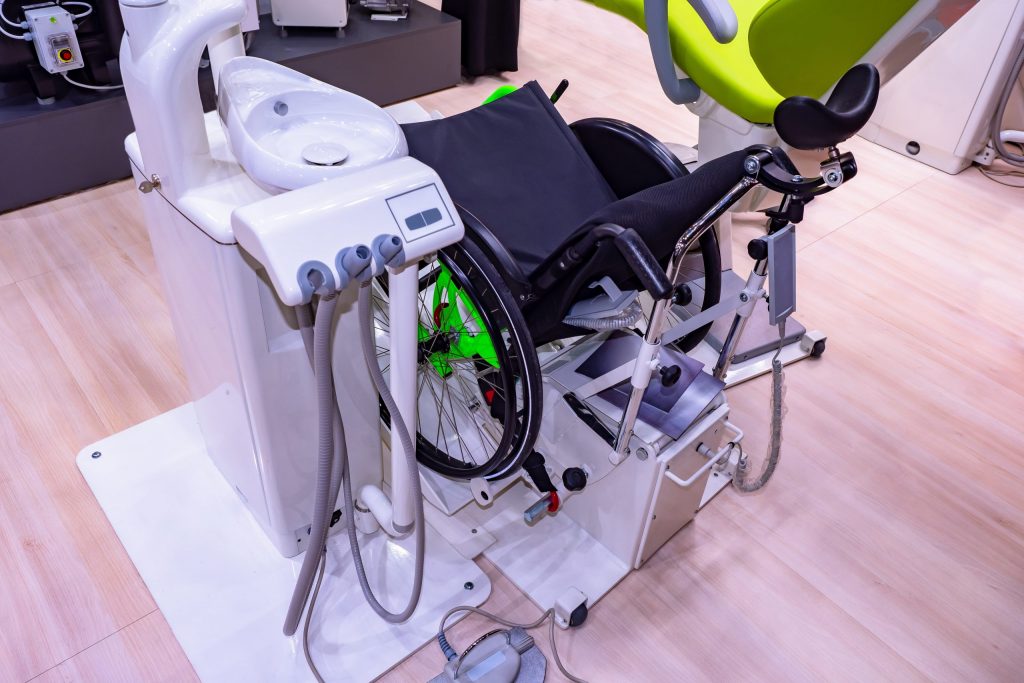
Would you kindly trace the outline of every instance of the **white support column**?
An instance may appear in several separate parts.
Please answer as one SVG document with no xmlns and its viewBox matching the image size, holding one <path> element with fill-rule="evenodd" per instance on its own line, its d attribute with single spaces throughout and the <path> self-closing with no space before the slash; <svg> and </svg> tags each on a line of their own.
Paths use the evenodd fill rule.
<svg viewBox="0 0 1024 683">
<path fill-rule="evenodd" d="M 389 313 L 391 341 L 389 383 L 392 394 L 411 436 L 415 439 L 417 420 L 416 385 L 417 380 L 418 300 L 419 279 L 418 265 L 416 261 L 398 270 L 389 269 Z M 391 494 L 393 510 L 393 524 L 396 531 L 402 533 L 411 529 L 414 521 L 414 502 L 411 495 L 411 484 L 404 446 L 394 432 L 391 441 Z"/>
</svg>

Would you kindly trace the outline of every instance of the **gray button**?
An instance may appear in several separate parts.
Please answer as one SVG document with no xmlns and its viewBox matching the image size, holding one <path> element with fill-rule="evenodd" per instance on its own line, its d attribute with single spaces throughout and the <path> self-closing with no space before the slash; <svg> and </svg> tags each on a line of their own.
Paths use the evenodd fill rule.
<svg viewBox="0 0 1024 683">
<path fill-rule="evenodd" d="M 410 230 L 416 230 L 425 227 L 427 223 L 424 218 L 423 213 L 417 213 L 406 217 L 405 222 L 407 226 Z"/>
<path fill-rule="evenodd" d="M 422 213 L 426 225 L 434 224 L 442 219 L 442 212 L 437 208 L 430 208 Z"/>
</svg>

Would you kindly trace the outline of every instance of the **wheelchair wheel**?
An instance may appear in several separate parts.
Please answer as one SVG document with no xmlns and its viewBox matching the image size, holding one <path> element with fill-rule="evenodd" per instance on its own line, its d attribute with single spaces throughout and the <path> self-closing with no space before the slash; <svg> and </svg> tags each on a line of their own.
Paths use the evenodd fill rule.
<svg viewBox="0 0 1024 683">
<path fill-rule="evenodd" d="M 515 473 L 534 445 L 540 423 L 542 400 L 539 360 L 523 316 L 509 290 L 487 258 L 468 239 L 440 251 L 434 259 L 420 263 L 418 376 L 417 383 L 417 458 L 420 463 L 445 476 L 462 480 L 480 477 L 496 480 Z M 387 275 L 376 280 L 373 295 L 378 359 L 386 376 L 390 365 Z M 390 425 L 390 417 L 381 403 L 382 419 Z"/>
</svg>

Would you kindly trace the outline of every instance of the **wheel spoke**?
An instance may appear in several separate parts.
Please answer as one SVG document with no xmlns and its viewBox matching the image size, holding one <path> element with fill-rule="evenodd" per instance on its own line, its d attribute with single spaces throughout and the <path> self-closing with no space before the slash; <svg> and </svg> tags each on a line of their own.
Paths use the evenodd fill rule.
<svg viewBox="0 0 1024 683">
<path fill-rule="evenodd" d="M 416 390 L 418 446 L 417 457 L 428 466 L 451 476 L 495 462 L 495 458 L 509 456 L 514 431 L 522 427 L 515 414 L 524 415 L 530 405 L 523 397 L 517 379 L 524 370 L 522 351 L 516 345 L 517 338 L 506 333 L 512 323 L 509 306 L 488 279 L 488 271 L 477 266 L 472 257 L 457 249 L 441 252 L 440 259 L 421 263 L 416 306 L 422 362 L 417 362 L 418 377 Z M 378 335 L 376 356 L 385 373 L 390 369 L 390 350 L 383 341 L 391 329 L 386 276 L 375 283 L 372 298 L 374 308 L 373 323 Z M 497 414 L 487 400 L 491 396 L 506 403 Z M 435 433 L 430 445 L 429 432 Z"/>
</svg>

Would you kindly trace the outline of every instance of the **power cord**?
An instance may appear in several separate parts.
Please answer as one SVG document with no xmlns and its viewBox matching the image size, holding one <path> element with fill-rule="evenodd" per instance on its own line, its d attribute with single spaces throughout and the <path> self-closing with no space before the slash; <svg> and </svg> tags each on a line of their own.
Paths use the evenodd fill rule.
<svg viewBox="0 0 1024 683">
<path fill-rule="evenodd" d="M 78 20 L 83 19 L 93 13 L 93 9 L 92 5 L 81 0 L 65 0 L 59 4 L 62 6 L 77 6 L 86 7 L 85 11 L 79 14 L 72 14 L 73 19 Z"/>
<path fill-rule="evenodd" d="M 27 33 L 20 34 L 15 34 L 10 32 L 0 25 L 0 34 L 18 40 L 22 40 L 27 41 L 31 40 L 31 34 Z"/>
<path fill-rule="evenodd" d="M 23 22 L 15 22 L 8 18 L 4 12 L 3 7 L 4 0 L 0 0 L 0 20 L 5 23 L 15 28 L 23 30 L 27 28 L 27 24 Z M 32 39 L 31 33 L 27 31 L 21 34 L 12 33 L 0 25 L 0 34 L 16 40 L 31 41 Z"/>
<path fill-rule="evenodd" d="M 1007 182 L 998 178 L 1024 178 L 1024 170 L 1020 170 L 1016 168 L 1004 169 L 994 169 L 979 165 L 977 168 L 981 174 L 991 181 L 1004 186 L 1014 188 L 1024 188 L 1024 183 Z M 1024 153 L 1024 145 L 1014 142 L 1003 143 L 1010 144 L 1017 148 L 1019 152 Z"/>
<path fill-rule="evenodd" d="M 1024 171 L 1012 171 L 990 170 L 979 167 L 979 172 L 989 180 L 1003 186 L 1020 189 L 1024 189 L 1024 183 L 1007 182 L 998 178 L 1024 178 Z"/>
<path fill-rule="evenodd" d="M 770 429 L 769 448 L 760 473 L 756 479 L 751 479 L 749 461 L 741 446 L 736 470 L 732 483 L 737 490 L 744 493 L 752 493 L 761 489 L 769 482 L 779 462 L 781 454 L 782 427 L 786 410 L 784 402 L 785 395 L 783 362 L 780 357 L 785 343 L 785 318 L 778 321 L 779 342 L 771 362 L 772 372 Z"/>
<path fill-rule="evenodd" d="M 3 10 L 3 4 L 4 0 L 0 0 L 0 19 L 5 23 L 15 28 L 24 29 L 25 25 L 22 23 L 13 21 L 7 17 Z"/>
<path fill-rule="evenodd" d="M 1002 160 L 1011 165 L 1020 168 L 1024 168 L 1024 155 L 1012 153 L 1002 140 L 1002 123 L 1012 94 L 1017 85 L 1020 75 L 1024 69 L 1024 42 L 1022 45 L 1010 71 L 1010 76 L 1004 85 L 994 112 L 990 121 L 989 129 L 990 141 L 996 153 Z M 1010 183 L 999 183 L 1006 185 Z"/>
<path fill-rule="evenodd" d="M 62 77 L 70 84 L 81 88 L 99 91 L 106 91 L 123 89 L 124 85 L 113 85 L 101 86 L 82 83 L 74 80 L 69 76 L 67 72 L 63 72 Z"/>
<path fill-rule="evenodd" d="M 535 621 L 528 624 L 524 624 L 513 622 L 479 608 L 471 606 L 458 606 L 448 611 L 441 620 L 437 637 L 440 646 L 446 657 L 450 660 L 459 655 L 448 643 L 445 633 L 447 621 L 455 614 L 462 612 L 470 612 L 478 614 L 495 622 L 510 628 L 520 628 L 527 630 L 541 626 L 544 622 L 550 619 L 549 640 L 553 657 L 557 667 L 563 676 L 574 683 L 588 683 L 583 679 L 576 677 L 567 670 L 560 659 L 555 638 L 555 630 L 554 609 L 548 609 Z"/>
</svg>

